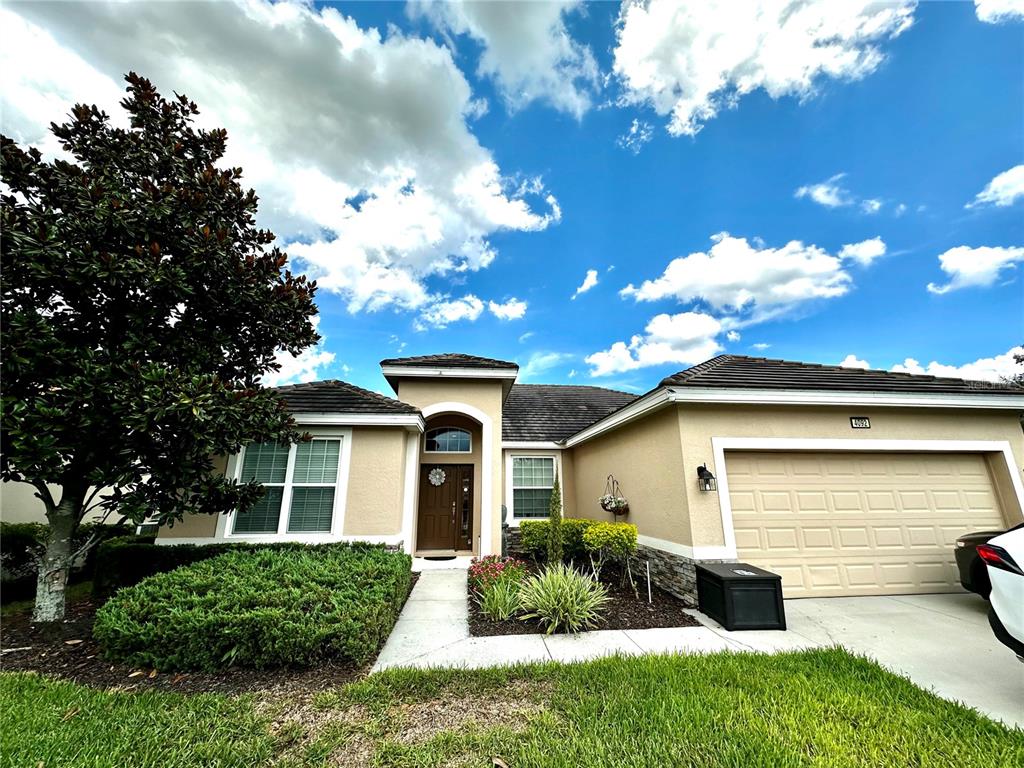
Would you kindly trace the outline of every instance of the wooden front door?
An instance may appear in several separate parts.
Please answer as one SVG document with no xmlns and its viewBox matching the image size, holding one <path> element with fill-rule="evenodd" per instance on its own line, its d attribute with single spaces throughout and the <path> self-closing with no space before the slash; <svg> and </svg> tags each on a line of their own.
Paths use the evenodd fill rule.
<svg viewBox="0 0 1024 768">
<path fill-rule="evenodd" d="M 473 495 L 473 465 L 421 464 L 417 543 L 417 550 L 472 550 Z"/>
</svg>

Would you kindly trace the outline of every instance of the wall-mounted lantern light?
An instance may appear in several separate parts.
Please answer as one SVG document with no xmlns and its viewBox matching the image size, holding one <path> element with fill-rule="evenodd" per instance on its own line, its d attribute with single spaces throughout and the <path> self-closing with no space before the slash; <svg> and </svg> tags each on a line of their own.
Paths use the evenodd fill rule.
<svg viewBox="0 0 1024 768">
<path fill-rule="evenodd" d="M 697 467 L 698 487 L 701 492 L 709 492 L 717 489 L 716 477 L 707 469 L 706 464 Z"/>
</svg>

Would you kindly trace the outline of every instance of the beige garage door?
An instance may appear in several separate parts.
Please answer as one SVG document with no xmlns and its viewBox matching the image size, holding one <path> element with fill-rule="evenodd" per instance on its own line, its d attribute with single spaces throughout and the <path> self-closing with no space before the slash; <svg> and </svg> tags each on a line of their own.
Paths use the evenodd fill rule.
<svg viewBox="0 0 1024 768">
<path fill-rule="evenodd" d="M 967 531 L 1004 527 L 999 503 L 985 458 L 979 454 L 934 454 L 737 452 L 727 454 L 728 483 L 739 559 L 782 574 L 785 597 L 924 593 L 959 591 L 953 548 L 955 538 Z"/>
</svg>

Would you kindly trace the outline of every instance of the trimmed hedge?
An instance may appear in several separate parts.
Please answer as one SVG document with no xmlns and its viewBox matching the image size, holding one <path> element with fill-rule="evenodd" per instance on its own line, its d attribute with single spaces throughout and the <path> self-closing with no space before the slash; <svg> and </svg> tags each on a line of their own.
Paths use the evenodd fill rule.
<svg viewBox="0 0 1024 768">
<path fill-rule="evenodd" d="M 14 523 L 0 522 L 0 559 L 3 575 L 2 599 L 4 603 L 19 600 L 32 599 L 36 593 L 37 567 L 33 554 L 43 552 L 49 532 L 49 526 L 44 523 Z M 97 531 L 101 534 L 100 543 L 89 550 L 72 572 L 70 581 L 75 582 L 87 580 L 95 573 L 97 552 L 103 541 L 116 537 L 124 537 L 133 534 L 134 527 L 122 524 L 108 525 L 89 522 L 80 524 L 72 542 L 72 550 L 79 548 Z"/>
<path fill-rule="evenodd" d="M 93 582 L 93 595 L 99 602 L 108 599 L 123 587 L 132 586 L 151 576 L 215 557 L 234 550 L 251 550 L 257 547 L 273 548 L 306 546 L 301 544 L 273 544 L 257 545 L 241 543 L 221 543 L 205 545 L 180 544 L 176 545 L 158 546 L 154 543 L 156 537 L 129 537 L 109 540 L 100 545 L 96 557 L 96 567 Z"/>
<path fill-rule="evenodd" d="M 561 523 L 563 553 L 564 559 L 586 562 L 587 554 L 583 541 L 584 532 L 599 521 L 575 518 L 564 518 Z M 550 523 L 546 518 L 538 520 L 525 520 L 520 522 L 520 545 L 524 552 L 540 562 L 546 559 L 548 530 Z"/>
<path fill-rule="evenodd" d="M 267 547 L 233 551 L 165 573 L 160 573 L 119 591 L 95 614 L 94 635 L 108 660 L 162 670 L 194 670 L 211 671 L 230 666 L 262 668 L 308 666 L 329 658 L 361 664 L 371 658 L 389 634 L 410 588 L 411 557 L 374 544 L 331 544 L 317 546 Z"/>
</svg>

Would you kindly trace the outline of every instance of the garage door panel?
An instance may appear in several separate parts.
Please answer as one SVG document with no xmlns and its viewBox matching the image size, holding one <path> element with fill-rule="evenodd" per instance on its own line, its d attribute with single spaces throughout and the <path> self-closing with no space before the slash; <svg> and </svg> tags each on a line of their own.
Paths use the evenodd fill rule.
<svg viewBox="0 0 1024 768">
<path fill-rule="evenodd" d="M 917 593 L 959 591 L 958 577 L 953 558 L 954 539 L 968 531 L 1003 527 L 1004 523 L 985 459 L 981 454 L 870 454 L 756 453 L 729 453 L 726 460 L 739 558 L 782 575 L 786 597 Z"/>
</svg>

